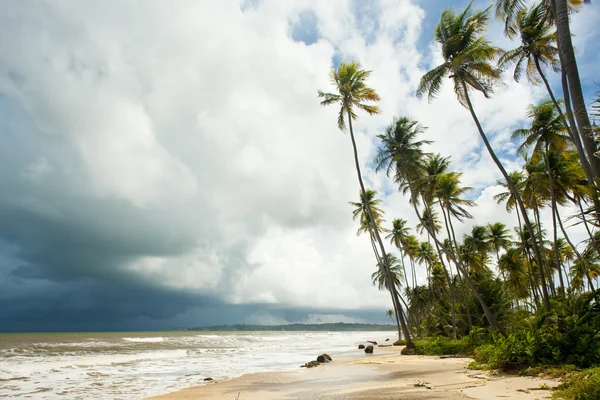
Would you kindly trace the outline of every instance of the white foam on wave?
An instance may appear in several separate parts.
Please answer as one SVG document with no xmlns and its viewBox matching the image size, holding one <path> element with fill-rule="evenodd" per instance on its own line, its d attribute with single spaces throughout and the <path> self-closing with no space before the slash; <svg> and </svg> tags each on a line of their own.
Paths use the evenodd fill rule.
<svg viewBox="0 0 600 400">
<path fill-rule="evenodd" d="M 150 343 L 156 343 L 165 342 L 167 339 L 163 337 L 126 337 L 122 339 L 125 341 L 131 342 Z"/>
</svg>

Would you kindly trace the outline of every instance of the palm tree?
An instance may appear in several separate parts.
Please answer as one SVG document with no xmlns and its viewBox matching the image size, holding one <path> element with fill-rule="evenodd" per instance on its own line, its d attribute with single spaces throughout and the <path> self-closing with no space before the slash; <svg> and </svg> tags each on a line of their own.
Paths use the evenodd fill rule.
<svg viewBox="0 0 600 400">
<path fill-rule="evenodd" d="M 353 221 L 359 219 L 360 225 L 357 234 L 366 233 L 374 234 L 374 229 L 381 231 L 387 231 L 383 226 L 385 221 L 383 217 L 384 211 L 379 207 L 382 201 L 382 200 L 376 198 L 377 192 L 371 189 L 367 189 L 364 197 L 361 193 L 361 202 L 349 202 L 354 208 L 352 213 L 353 217 Z M 371 211 L 370 215 L 368 211 L 369 207 Z M 370 217 L 372 214 L 373 220 Z"/>
<path fill-rule="evenodd" d="M 570 127 L 544 73 L 545 68 L 550 67 L 555 71 L 559 71 L 558 49 L 556 47 L 556 33 L 547 22 L 548 13 L 545 6 L 541 3 L 528 9 L 524 8 L 517 12 L 514 26 L 510 27 L 510 31 L 519 33 L 522 44 L 516 49 L 506 52 L 499 60 L 499 65 L 503 67 L 515 63 L 514 80 L 519 81 L 524 65 L 528 80 L 535 84 L 539 83 L 539 77 L 542 80 L 550 97 L 578 152 L 581 164 L 591 185 L 595 185 L 591 167 L 582 145 L 579 133 L 574 125 Z"/>
<path fill-rule="evenodd" d="M 401 285 L 400 281 L 403 273 L 401 267 L 399 259 L 392 254 L 388 254 L 387 257 L 391 269 L 392 281 L 389 280 L 385 265 L 382 259 L 376 266 L 376 271 L 372 273 L 371 277 L 373 285 L 377 287 L 380 291 L 387 290 L 392 292 L 392 287 L 398 289 Z M 399 331 L 401 330 L 401 326 L 397 317 L 396 322 Z"/>
<path fill-rule="evenodd" d="M 345 131 L 347 124 L 351 139 L 353 150 L 356 171 L 361 191 L 362 197 L 366 199 L 366 192 L 362 177 L 355 138 L 351 122 L 357 118 L 356 110 L 362 110 L 371 115 L 379 113 L 379 108 L 375 105 L 367 103 L 377 103 L 380 99 L 379 95 L 371 88 L 365 84 L 372 71 L 363 70 L 357 62 L 349 63 L 340 63 L 337 69 L 333 69 L 330 73 L 330 79 L 338 93 L 328 93 L 318 90 L 318 96 L 323 99 L 320 104 L 324 105 L 339 104 L 340 108 L 337 121 L 339 130 Z M 392 288 L 392 296 L 397 314 L 402 326 L 402 330 L 406 339 L 408 349 L 414 346 L 411 340 L 407 327 L 402 315 L 401 306 L 397 300 L 398 296 L 396 290 Z M 391 281 L 391 272 L 383 242 L 377 229 L 374 225 L 373 233 Z M 369 215 L 370 221 L 375 221 L 368 201 L 366 210 Z"/>
<path fill-rule="evenodd" d="M 363 70 L 357 62 L 349 63 L 340 63 L 337 69 L 333 69 L 330 73 L 330 79 L 338 93 L 328 93 L 318 90 L 318 96 L 323 99 L 320 104 L 324 105 L 339 104 L 340 108 L 338 115 L 338 128 L 342 131 L 346 131 L 346 120 L 352 143 L 356 171 L 363 198 L 366 198 L 366 192 L 362 177 L 355 138 L 351 122 L 357 118 L 356 110 L 362 110 L 371 115 L 379 113 L 379 108 L 375 105 L 367 103 L 377 103 L 380 99 L 379 95 L 371 88 L 365 84 L 372 71 Z M 392 296 L 408 348 L 414 347 L 402 314 L 402 307 L 397 300 L 398 296 L 396 290 L 392 287 Z M 379 251 L 384 262 L 390 281 L 392 280 L 390 268 L 383 242 L 377 228 L 373 226 L 373 233 L 379 247 Z M 371 221 L 375 221 L 370 207 L 367 202 L 367 212 Z"/>
<path fill-rule="evenodd" d="M 372 273 L 371 278 L 374 286 L 376 286 L 380 290 L 384 290 L 389 289 L 391 285 L 398 287 L 402 285 L 400 281 L 403 276 L 403 272 L 401 267 L 400 260 L 395 256 L 391 254 L 388 254 L 388 260 L 391 266 L 392 278 L 393 279 L 392 283 L 389 283 L 388 276 L 383 262 L 378 263 L 376 267 L 376 271 Z"/>
<path fill-rule="evenodd" d="M 509 229 L 507 228 L 505 224 L 498 222 L 487 225 L 487 238 L 493 249 L 496 254 L 496 259 L 499 263 L 499 252 L 501 249 L 508 250 L 512 242 L 512 240 Z"/>
<path fill-rule="evenodd" d="M 385 133 L 377 136 L 381 143 L 375 158 L 376 172 L 385 170 L 388 177 L 392 176 L 402 192 L 411 194 L 411 202 L 414 204 L 418 203 L 418 199 L 412 197 L 413 193 L 416 197 L 418 193 L 414 188 L 420 181 L 424 173 L 425 165 L 424 161 L 427 154 L 422 149 L 423 146 L 431 143 L 431 141 L 417 139 L 426 130 L 417 122 L 403 117 L 398 119 L 394 118 L 393 122 L 386 128 Z"/>
<path fill-rule="evenodd" d="M 551 168 L 550 157 L 551 154 L 560 153 L 565 147 L 569 136 L 563 134 L 565 127 L 552 102 L 547 101 L 537 105 L 530 105 L 527 116 L 532 119 L 531 128 L 518 129 L 513 133 L 513 137 L 520 137 L 524 139 L 521 148 L 533 147 L 533 154 L 544 158 L 549 185 L 551 200 L 554 240 L 556 243 L 558 234 L 557 221 L 557 198 L 555 190 L 555 179 L 554 174 Z M 555 259 L 558 267 L 560 281 L 563 293 L 565 288 L 562 271 L 560 268 L 560 259 L 558 248 L 554 246 Z"/>
<path fill-rule="evenodd" d="M 349 202 L 350 205 L 354 207 L 353 212 L 353 220 L 360 220 L 359 228 L 357 231 L 357 235 L 364 233 L 368 233 L 373 251 L 378 264 L 381 268 L 381 272 L 385 274 L 385 268 L 386 264 L 384 258 L 393 256 L 387 253 L 385 257 L 381 257 L 377 247 L 375 232 L 386 231 L 386 229 L 382 227 L 385 220 L 383 219 L 384 212 L 379 206 L 381 200 L 376 198 L 377 192 L 368 188 L 363 197 L 361 192 L 361 202 Z M 393 304 L 400 304 L 398 291 L 396 285 L 382 287 L 389 289 Z M 399 322 L 398 327 L 399 336 L 401 339 L 401 325 Z M 396 281 L 392 272 L 391 277 L 388 281 Z M 397 315 L 398 322 L 401 319 Z M 369 209 L 371 212 L 369 215 Z"/>
<path fill-rule="evenodd" d="M 501 51 L 483 37 L 488 19 L 489 7 L 486 11 L 473 12 L 470 4 L 462 13 L 457 14 L 451 9 L 446 9 L 442 14 L 441 19 L 435 30 L 435 40 L 442 45 L 442 54 L 445 62 L 428 72 L 422 77 L 417 93 L 422 96 L 426 92 L 430 100 L 438 94 L 441 88 L 444 77 L 448 76 L 454 81 L 454 91 L 460 103 L 469 110 L 485 146 L 493 160 L 502 174 L 520 209 L 526 226 L 534 237 L 532 227 L 521 198 L 504 167 L 496 155 L 477 117 L 470 98 L 469 90 L 474 90 L 480 92 L 487 98 L 491 96 L 493 85 L 500 79 L 501 71 L 489 63 L 501 55 Z M 547 291 L 545 287 L 545 277 L 542 272 L 544 304 L 548 311 L 551 307 Z M 534 240 L 534 253 L 538 262 L 542 264 L 541 252 Z"/>
<path fill-rule="evenodd" d="M 410 229 L 407 225 L 407 221 L 401 218 L 397 218 L 392 221 L 392 229 L 386 237 L 386 239 L 390 240 L 390 243 L 397 248 L 400 252 L 400 257 L 402 264 L 404 279 L 405 279 L 406 287 L 410 286 L 408 282 L 404 260 L 404 252 L 403 248 L 405 244 L 410 233 Z"/>
<path fill-rule="evenodd" d="M 529 294 L 527 288 L 526 280 L 527 274 L 524 260 L 521 255 L 518 249 L 514 248 L 508 248 L 505 253 L 498 259 L 498 268 L 506 277 L 505 283 L 513 292 L 513 293 L 518 306 L 518 300 L 527 298 Z"/>
</svg>

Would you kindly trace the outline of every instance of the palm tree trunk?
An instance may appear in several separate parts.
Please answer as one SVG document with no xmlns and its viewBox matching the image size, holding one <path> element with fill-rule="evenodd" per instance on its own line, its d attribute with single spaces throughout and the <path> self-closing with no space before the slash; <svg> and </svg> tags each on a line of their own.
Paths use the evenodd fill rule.
<svg viewBox="0 0 600 400">
<path fill-rule="evenodd" d="M 575 124 L 569 124 L 558 102 L 555 97 L 550 85 L 541 68 L 538 58 L 534 56 L 534 62 L 537 70 L 558 113 L 570 137 L 574 144 L 579 156 L 580 162 L 588 180 L 588 183 L 592 186 L 596 186 L 593 177 L 590 165 L 580 139 L 579 133 Z"/>
<path fill-rule="evenodd" d="M 588 157 L 593 175 L 596 179 L 600 177 L 600 159 L 595 154 L 597 149 L 582 90 L 576 59 L 572 42 L 569 20 L 567 0 L 552 0 L 551 5 L 554 15 L 556 23 L 557 46 L 559 51 L 559 56 L 562 68 L 566 72 L 568 83 L 569 92 L 572 100 L 576 122 Z"/>
<path fill-rule="evenodd" d="M 388 287 L 387 288 L 390 293 L 392 299 L 392 303 L 394 307 L 394 312 L 398 330 L 398 338 L 401 339 L 402 337 L 401 327 L 399 322 L 400 320 L 400 315 L 401 307 L 400 309 L 399 304 L 398 298 L 394 296 L 394 291 Z M 381 265 L 383 261 L 379 254 L 377 247 L 375 243 L 374 235 L 372 231 L 370 231 L 369 234 L 372 247 L 377 263 L 377 265 Z M 389 280 L 391 275 L 386 274 L 388 277 L 388 286 L 392 281 Z"/>
<path fill-rule="evenodd" d="M 389 282 L 393 282 L 391 271 L 387 255 L 377 227 L 375 223 L 370 205 L 366 199 L 366 191 L 362 177 L 355 138 L 353 133 L 352 118 L 349 108 L 346 108 L 348 119 L 349 128 L 353 150 L 356 170 L 361 190 L 361 194 L 365 200 L 366 207 L 369 214 L 369 218 L 373 226 L 373 231 L 381 252 L 384 263 L 383 262 Z M 398 312 L 401 324 L 402 332 L 405 338 L 407 348 L 414 348 L 414 344 L 411 339 L 404 319 L 401 310 L 401 304 L 396 304 L 396 300 L 394 305 L 398 307 Z M 390 289 L 392 292 L 392 297 L 397 298 L 397 293 L 394 285 L 390 285 Z"/>
<path fill-rule="evenodd" d="M 448 284 L 451 298 L 451 305 L 453 332 L 453 339 L 457 339 L 457 332 L 455 312 L 455 297 L 454 284 L 451 279 L 450 275 L 443 260 L 443 256 L 441 252 L 439 247 L 436 241 L 436 249 L 438 253 Z M 438 200 L 444 219 L 446 228 L 448 235 L 450 235 L 446 214 L 443 206 L 440 200 Z M 449 236 L 449 241 L 452 239 Z"/>
<path fill-rule="evenodd" d="M 583 258 L 581 254 L 577 249 L 570 239 L 570 238 L 566 231 L 562 222 L 558 208 L 555 209 L 556 217 L 557 219 L 562 232 L 565 239 L 571 247 L 577 256 L 581 266 L 585 271 L 586 269 L 586 275 L 587 273 L 587 269 L 584 262 Z"/>
<path fill-rule="evenodd" d="M 548 279 L 549 287 L 553 296 L 556 296 L 556 293 L 553 276 L 551 273 L 549 264 L 546 256 L 546 252 L 543 247 L 543 236 L 541 220 L 539 208 L 537 201 L 534 205 L 534 215 L 536 224 L 538 229 L 539 239 L 542 244 L 542 250 L 544 250 L 542 253 L 543 263 L 543 268 Z"/>
<path fill-rule="evenodd" d="M 550 187 L 549 186 L 551 197 L 551 206 L 553 226 L 554 251 L 559 277 L 561 288 L 561 293 L 564 297 L 565 293 L 565 285 L 564 283 L 559 252 L 557 244 L 558 234 L 558 230 L 555 210 L 557 206 L 555 190 L 554 189 L 554 180 L 550 165 L 549 158 L 549 146 L 546 141 L 545 146 L 546 147 L 544 157 L 545 155 L 546 169 L 548 174 Z"/>
<path fill-rule="evenodd" d="M 532 239 L 532 246 L 536 260 L 540 266 L 540 276 L 542 284 L 543 297 L 545 309 L 550 312 L 551 306 L 546 285 L 546 279 L 543 270 L 543 262 L 541 257 L 541 253 L 536 240 L 536 236 L 528 217 L 521 197 L 500 161 L 497 157 L 486 136 L 476 115 L 469 96 L 467 86 L 463 80 L 461 83 L 469 110 L 476 125 L 482 139 L 490 155 L 505 179 L 507 184 L 521 211 L 523 219 Z"/>
<path fill-rule="evenodd" d="M 455 301 L 454 286 L 447 269 L 445 264 L 443 260 L 443 256 L 437 242 L 435 242 L 436 249 L 440 259 L 448 285 L 451 299 L 451 313 L 453 333 L 452 334 L 452 338 L 455 339 L 457 338 L 457 332 L 455 312 Z M 443 207 L 441 212 L 444 212 Z M 445 219 L 445 213 L 444 216 Z"/>
<path fill-rule="evenodd" d="M 582 205 L 581 198 L 577 197 L 577 202 L 579 209 L 581 213 L 583 223 L 586 230 L 591 241 L 594 241 L 594 236 L 591 231 Z"/>
<path fill-rule="evenodd" d="M 400 255 L 403 272 L 404 277 L 407 289 L 408 288 L 411 287 L 410 286 L 408 282 L 406 270 L 405 265 L 404 252 L 399 248 Z"/>
<path fill-rule="evenodd" d="M 471 312 L 471 300 L 468 295 L 467 291 L 465 290 L 460 270 L 459 269 L 458 264 L 456 264 L 457 273 L 461 286 L 463 290 L 463 296 L 465 300 L 465 310 L 466 310 L 469 332 L 471 331 L 473 326 Z M 455 232 L 450 215 L 448 215 L 448 222 L 450 230 L 452 236 L 451 241 L 451 248 L 452 252 L 455 253 L 456 259 L 452 258 L 455 262 L 460 259 L 458 243 L 456 239 Z M 453 244 L 455 248 L 452 248 Z"/>
</svg>

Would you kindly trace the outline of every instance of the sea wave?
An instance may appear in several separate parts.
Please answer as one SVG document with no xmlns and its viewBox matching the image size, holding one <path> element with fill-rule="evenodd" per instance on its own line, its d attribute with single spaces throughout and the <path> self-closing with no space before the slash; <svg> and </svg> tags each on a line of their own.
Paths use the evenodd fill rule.
<svg viewBox="0 0 600 400">
<path fill-rule="evenodd" d="M 165 342 L 167 339 L 163 337 L 126 337 L 122 340 L 129 342 L 151 343 L 154 343 Z"/>
</svg>

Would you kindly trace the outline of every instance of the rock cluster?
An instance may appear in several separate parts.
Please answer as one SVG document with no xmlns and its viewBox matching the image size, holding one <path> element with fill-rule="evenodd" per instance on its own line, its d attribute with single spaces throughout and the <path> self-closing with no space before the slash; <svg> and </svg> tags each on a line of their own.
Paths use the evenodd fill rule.
<svg viewBox="0 0 600 400">
<path fill-rule="evenodd" d="M 370 346 L 366 346 L 366 349 L 365 347 L 364 352 L 369 354 L 373 353 L 373 349 L 374 349 L 372 345 L 368 345 Z"/>
</svg>

